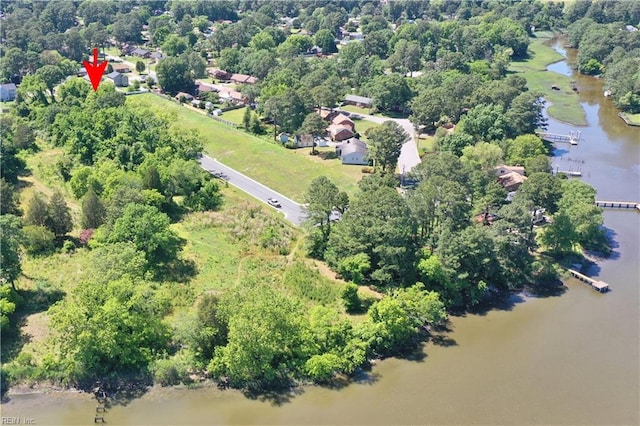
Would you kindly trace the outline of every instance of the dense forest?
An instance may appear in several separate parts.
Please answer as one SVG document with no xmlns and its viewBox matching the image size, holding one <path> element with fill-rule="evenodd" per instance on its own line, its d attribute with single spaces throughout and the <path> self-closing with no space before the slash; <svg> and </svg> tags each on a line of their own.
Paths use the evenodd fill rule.
<svg viewBox="0 0 640 426">
<path fill-rule="evenodd" d="M 304 382 L 326 383 L 364 368 L 372 358 L 408 353 L 446 321 L 448 313 L 465 311 L 526 286 L 541 287 L 557 284 L 556 260 L 578 256 L 582 250 L 609 251 L 593 187 L 551 172 L 549 146 L 534 134 L 545 125 L 542 94 L 530 92 L 525 79 L 508 71 L 511 61 L 527 61 L 530 38 L 538 31 L 568 29 L 570 42 L 579 49 L 579 71 L 603 75 L 618 107 L 626 111 L 639 112 L 638 33 L 621 29 L 640 22 L 640 5 L 609 1 L 558 2 L 512 1 L 278 1 L 151 1 L 87 2 L 2 2 L 0 78 L 18 85 L 15 101 L 1 115 L 1 331 L 17 349 L 2 352 L 2 391 L 11 383 L 49 382 L 89 389 L 99 382 L 173 385 L 208 378 L 239 388 L 263 390 Z M 372 112 L 409 118 L 416 130 L 433 135 L 434 148 L 408 176 L 416 185 L 401 189 L 395 172 L 402 144 L 410 137 L 392 120 L 364 132 L 374 166 L 350 194 L 324 176 L 314 180 L 304 194 L 310 219 L 298 230 L 241 197 L 202 169 L 196 161 L 203 150 L 202 134 L 184 126 L 166 111 L 131 104 L 123 92 L 104 82 L 95 93 L 88 82 L 75 76 L 91 49 L 128 44 L 161 49 L 166 56 L 156 65 L 158 83 L 166 94 L 196 93 L 196 80 L 205 77 L 207 65 L 256 76 L 260 83 L 238 87 L 256 110 L 246 109 L 244 131 L 262 134 L 271 122 L 284 132 L 322 134 L 317 107 L 336 108 L 348 92 L 373 98 Z M 20 325 L 28 313 L 47 311 L 47 338 L 35 349 L 20 350 Z M 527 178 L 508 203 L 506 190 L 496 182 L 496 166 L 522 166 Z M 23 272 L 43 269 L 52 282 L 57 262 L 82 270 L 55 289 L 47 280 L 34 281 Z M 552 220 L 545 227 L 534 226 L 535 213 L 543 210 Z M 347 33 L 359 33 L 363 40 L 340 43 Z M 314 268 L 329 265 L 331 280 Z M 207 273 L 220 281 L 200 285 Z M 197 256 L 204 244 L 209 244 L 205 260 Z M 307 54 L 315 46 L 321 47 L 322 56 Z"/>
</svg>

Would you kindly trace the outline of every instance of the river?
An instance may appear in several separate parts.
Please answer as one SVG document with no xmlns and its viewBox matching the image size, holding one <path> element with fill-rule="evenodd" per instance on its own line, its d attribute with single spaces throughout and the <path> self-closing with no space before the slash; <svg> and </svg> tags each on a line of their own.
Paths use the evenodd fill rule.
<svg viewBox="0 0 640 426">
<path fill-rule="evenodd" d="M 391 359 L 376 364 L 369 378 L 338 390 L 315 387 L 302 388 L 300 393 L 280 401 L 248 399 L 237 391 L 220 391 L 214 388 L 192 390 L 156 388 L 125 405 L 110 408 L 104 416 L 108 424 L 139 425 L 279 424 L 581 424 L 640 424 L 640 291 L 640 215 L 634 211 L 605 210 L 605 224 L 615 241 L 614 256 L 599 261 L 588 272 L 611 285 L 611 292 L 601 295 L 579 281 L 568 280 L 563 294 L 545 297 L 515 295 L 500 308 L 481 314 L 452 318 L 452 331 L 440 345 L 429 343 L 424 349 L 425 358 L 415 361 Z M 578 146 L 560 145 L 554 155 L 553 166 L 583 171 L 583 179 L 596 187 L 600 199 L 640 201 L 640 129 L 625 126 L 611 102 L 602 97 L 602 82 L 590 77 L 575 75 L 564 61 L 549 68 L 574 75 L 588 122 Z M 95 401 L 84 394 L 13 395 L 10 402 L 2 405 L 2 415 L 32 419 L 39 425 L 93 424 Z M 576 128 L 550 119 L 549 132 L 564 133 Z M 568 51 L 569 63 L 576 53 Z"/>
</svg>

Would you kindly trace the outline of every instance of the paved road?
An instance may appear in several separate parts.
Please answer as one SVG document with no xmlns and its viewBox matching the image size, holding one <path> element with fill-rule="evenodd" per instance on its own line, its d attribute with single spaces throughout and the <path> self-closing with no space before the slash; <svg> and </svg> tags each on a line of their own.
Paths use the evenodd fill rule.
<svg viewBox="0 0 640 426">
<path fill-rule="evenodd" d="M 402 148 L 401 153 L 398 159 L 398 164 L 397 169 L 398 173 L 408 173 L 412 168 L 421 163 L 416 143 L 415 132 L 413 124 L 407 119 L 397 119 L 357 113 L 358 115 L 369 121 L 381 124 L 387 121 L 394 121 L 400 125 L 410 137 L 410 140 L 405 143 Z M 357 128 L 357 121 L 356 123 L 356 130 Z M 338 110 L 342 110 L 339 107 Z"/>
<path fill-rule="evenodd" d="M 304 207 L 298 203 L 233 169 L 205 155 L 203 155 L 199 160 L 201 167 L 212 173 L 224 173 L 226 181 L 268 205 L 267 198 L 275 198 L 280 202 L 281 208 L 277 209 L 285 215 L 285 218 L 295 225 L 299 226 L 306 217 Z"/>
</svg>

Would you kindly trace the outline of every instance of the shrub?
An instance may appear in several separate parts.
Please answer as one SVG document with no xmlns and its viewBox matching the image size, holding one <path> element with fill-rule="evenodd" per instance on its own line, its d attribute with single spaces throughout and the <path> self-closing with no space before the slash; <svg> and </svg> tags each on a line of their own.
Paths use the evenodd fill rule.
<svg viewBox="0 0 640 426">
<path fill-rule="evenodd" d="M 62 247 L 62 252 L 65 253 L 71 253 L 75 251 L 76 247 L 76 246 L 74 242 L 70 240 L 65 240 Z"/>
<path fill-rule="evenodd" d="M 351 313 L 359 311 L 361 308 L 361 304 L 360 300 L 358 296 L 358 286 L 354 283 L 347 283 L 343 289 L 341 296 L 345 307 L 347 311 Z"/>
<path fill-rule="evenodd" d="M 188 384 L 192 381 L 189 375 L 189 361 L 187 356 L 183 353 L 178 353 L 172 357 L 156 360 L 152 366 L 152 370 L 154 377 L 154 381 L 158 383 L 162 386 L 172 386 L 180 384 Z"/>
<path fill-rule="evenodd" d="M 50 230 L 43 226 L 30 225 L 23 228 L 24 240 L 24 247 L 27 253 L 34 255 L 48 252 L 53 249 L 55 236 Z"/>
</svg>

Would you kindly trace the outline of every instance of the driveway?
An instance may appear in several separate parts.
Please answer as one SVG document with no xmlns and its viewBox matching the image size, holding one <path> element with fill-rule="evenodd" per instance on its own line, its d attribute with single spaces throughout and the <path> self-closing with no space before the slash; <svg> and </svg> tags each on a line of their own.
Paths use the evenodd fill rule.
<svg viewBox="0 0 640 426">
<path fill-rule="evenodd" d="M 411 138 L 403 145 L 400 155 L 398 159 L 397 172 L 401 174 L 409 172 L 412 168 L 421 163 L 416 143 L 416 136 L 413 124 L 411 123 L 409 119 L 397 119 L 357 113 L 356 115 L 360 116 L 364 119 L 380 124 L 384 123 L 386 121 L 394 121 L 400 125 Z M 338 107 L 337 110 L 344 111 Z"/>
<path fill-rule="evenodd" d="M 210 157 L 203 155 L 199 160 L 201 167 L 211 173 L 222 173 L 224 179 L 232 185 L 251 195 L 267 205 L 267 198 L 276 198 L 280 203 L 282 208 L 276 209 L 283 213 L 286 219 L 295 225 L 299 227 L 306 217 L 304 207 L 300 204 L 271 189 L 260 183 Z M 270 206 L 268 208 L 275 208 Z"/>
</svg>

